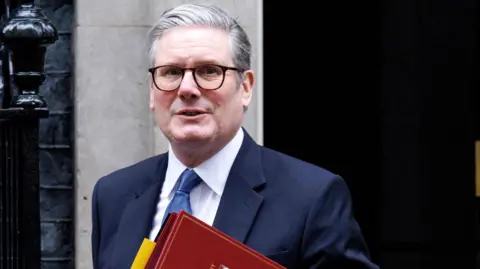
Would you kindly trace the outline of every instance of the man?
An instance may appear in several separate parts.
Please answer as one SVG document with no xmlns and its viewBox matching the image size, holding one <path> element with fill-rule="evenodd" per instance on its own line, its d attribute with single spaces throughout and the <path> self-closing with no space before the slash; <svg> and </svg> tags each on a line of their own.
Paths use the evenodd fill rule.
<svg viewBox="0 0 480 269">
<path fill-rule="evenodd" d="M 170 142 L 168 152 L 114 172 L 100 179 L 94 188 L 92 217 L 93 221 L 92 244 L 94 269 L 110 268 L 121 269 L 130 267 L 144 237 L 155 240 L 166 213 L 183 209 L 197 217 L 288 268 L 379 268 L 371 262 L 359 227 L 352 215 L 350 195 L 346 184 L 340 177 L 321 168 L 258 145 L 242 127 L 244 113 L 251 100 L 255 76 L 250 66 L 251 46 L 243 29 L 223 11 L 216 7 L 186 4 L 165 12 L 150 32 L 151 39 L 150 104 L 160 128 Z"/>
</svg>

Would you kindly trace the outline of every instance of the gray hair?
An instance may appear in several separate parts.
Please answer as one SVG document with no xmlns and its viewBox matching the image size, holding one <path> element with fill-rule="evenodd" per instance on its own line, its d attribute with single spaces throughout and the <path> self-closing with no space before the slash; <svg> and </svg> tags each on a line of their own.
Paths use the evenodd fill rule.
<svg viewBox="0 0 480 269">
<path fill-rule="evenodd" d="M 156 43 L 167 31 L 176 27 L 187 26 L 204 26 L 222 30 L 229 34 L 233 62 L 235 66 L 240 69 L 249 70 L 251 65 L 251 45 L 247 35 L 243 29 L 234 18 L 230 17 L 225 11 L 218 7 L 196 4 L 184 4 L 175 8 L 166 10 L 160 17 L 154 26 L 149 31 L 149 47 L 148 51 L 150 60 L 150 65 L 153 67 L 155 59 L 155 51 Z"/>
</svg>

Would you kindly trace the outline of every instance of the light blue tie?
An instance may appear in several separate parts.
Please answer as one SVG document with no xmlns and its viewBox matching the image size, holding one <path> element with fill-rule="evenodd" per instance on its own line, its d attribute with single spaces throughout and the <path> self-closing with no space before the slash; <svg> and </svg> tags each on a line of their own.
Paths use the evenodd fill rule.
<svg viewBox="0 0 480 269">
<path fill-rule="evenodd" d="M 169 213 L 176 212 L 178 213 L 181 209 L 191 214 L 192 212 L 190 201 L 190 193 L 192 189 L 198 185 L 202 181 L 200 177 L 196 174 L 194 170 L 190 169 L 185 169 L 182 173 L 179 178 L 179 183 L 175 193 L 174 197 L 167 207 L 162 223 L 164 222 Z"/>
</svg>

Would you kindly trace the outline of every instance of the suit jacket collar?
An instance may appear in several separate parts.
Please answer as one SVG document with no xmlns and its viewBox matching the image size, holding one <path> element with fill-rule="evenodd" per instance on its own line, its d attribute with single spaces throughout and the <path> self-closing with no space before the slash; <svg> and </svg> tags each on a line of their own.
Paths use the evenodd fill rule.
<svg viewBox="0 0 480 269">
<path fill-rule="evenodd" d="M 240 150 L 229 174 L 213 226 L 244 244 L 263 199 L 257 192 L 266 182 L 262 167 L 260 148 L 244 129 L 245 133 Z M 146 171 L 145 180 L 140 181 L 136 188 L 132 192 L 131 200 L 126 207 L 120 221 L 116 238 L 114 252 L 112 256 L 114 268 L 122 268 L 129 269 L 144 238 L 148 237 L 152 224 L 160 191 L 164 181 L 168 162 L 168 154 L 162 154 L 155 157 L 156 168 Z"/>
<path fill-rule="evenodd" d="M 144 238 L 148 237 L 152 224 L 152 217 L 155 213 L 158 198 L 165 176 L 167 165 L 167 155 L 163 154 L 158 156 L 154 157 L 155 166 L 151 170 L 147 171 L 143 178 L 139 178 L 139 182 L 132 191 L 131 200 L 126 207 L 120 221 L 115 241 L 115 246 L 112 258 L 113 268 L 126 269 L 130 268 Z"/>
<path fill-rule="evenodd" d="M 245 132 L 244 141 L 230 172 L 220 203 L 213 226 L 243 243 L 246 241 L 249 232 L 263 199 L 257 192 L 266 182 L 263 170 L 260 148 L 250 136 Z"/>
</svg>

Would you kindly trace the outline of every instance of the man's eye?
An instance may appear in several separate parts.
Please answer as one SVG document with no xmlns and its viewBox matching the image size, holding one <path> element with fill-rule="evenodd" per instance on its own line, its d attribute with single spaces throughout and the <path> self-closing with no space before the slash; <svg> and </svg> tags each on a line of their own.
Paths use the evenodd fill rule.
<svg viewBox="0 0 480 269">
<path fill-rule="evenodd" d="M 175 68 L 170 68 L 166 70 L 164 75 L 170 76 L 174 76 L 182 74 L 181 73 L 181 71 L 179 69 Z"/>
</svg>

